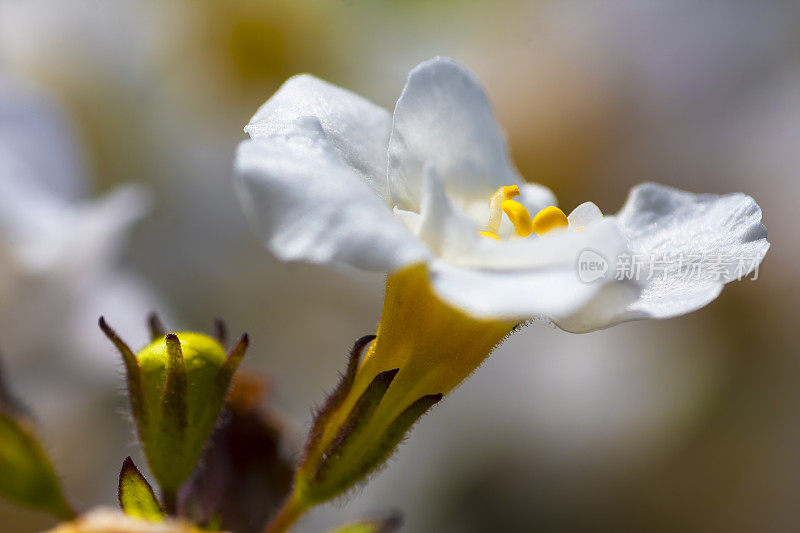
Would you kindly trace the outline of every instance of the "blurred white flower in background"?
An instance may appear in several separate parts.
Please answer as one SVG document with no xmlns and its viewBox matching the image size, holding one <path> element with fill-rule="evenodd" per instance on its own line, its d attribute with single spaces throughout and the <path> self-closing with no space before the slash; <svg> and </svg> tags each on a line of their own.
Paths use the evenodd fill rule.
<svg viewBox="0 0 800 533">
<path fill-rule="evenodd" d="M 113 465 L 131 437 L 116 406 L 121 407 L 119 359 L 96 326 L 98 317 L 103 314 L 129 334 L 136 345 L 144 344 L 148 338 L 145 323 L 147 313 L 155 308 L 167 315 L 171 313 L 143 280 L 120 266 L 120 256 L 132 226 L 147 212 L 148 198 L 140 186 L 123 186 L 97 199 L 88 197 L 86 175 L 73 131 L 51 102 L 19 83 L 0 76 L 0 353 L 11 388 L 32 410 L 68 489 L 80 501 L 85 498 L 95 502 L 97 490 L 114 479 Z M 75 482 L 84 477 L 107 480 L 92 486 Z"/>
<path fill-rule="evenodd" d="M 117 362 L 108 352 L 108 347 L 96 330 L 96 320 L 102 313 L 143 342 L 147 339 L 144 323 L 148 311 L 161 305 L 146 284 L 130 273 L 119 269 L 118 259 L 132 225 L 147 212 L 148 198 L 140 186 L 122 187 L 98 199 L 87 199 L 84 169 L 70 129 L 53 106 L 41 97 L 7 81 L 0 81 L 0 349 L 6 359 L 31 365 L 45 365 L 60 368 L 60 379 L 115 379 Z"/>
</svg>

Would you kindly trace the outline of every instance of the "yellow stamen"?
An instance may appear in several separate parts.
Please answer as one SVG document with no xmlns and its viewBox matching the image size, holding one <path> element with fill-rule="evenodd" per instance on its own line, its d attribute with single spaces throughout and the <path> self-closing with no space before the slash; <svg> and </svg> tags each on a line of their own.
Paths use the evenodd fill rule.
<svg viewBox="0 0 800 533">
<path fill-rule="evenodd" d="M 532 230 L 538 235 L 542 235 L 556 228 L 564 228 L 569 226 L 567 216 L 560 209 L 554 206 L 550 206 L 537 213 L 532 222 Z"/>
<path fill-rule="evenodd" d="M 502 211 L 506 214 L 513 224 L 516 232 L 521 237 L 527 237 L 533 232 L 533 224 L 527 209 L 521 204 L 512 200 L 507 200 L 501 203 Z"/>
<path fill-rule="evenodd" d="M 502 203 L 520 195 L 519 187 L 515 185 L 501 187 L 490 197 L 490 213 L 487 225 L 487 231 L 495 234 L 499 231 L 502 215 Z"/>
<path fill-rule="evenodd" d="M 509 186 L 502 186 L 498 192 L 502 191 L 505 199 L 513 199 L 521 194 L 518 185 L 511 185 Z"/>
<path fill-rule="evenodd" d="M 501 241 L 501 240 L 499 236 L 493 233 L 486 231 L 478 231 L 477 233 L 482 236 L 499 241 Z"/>
</svg>

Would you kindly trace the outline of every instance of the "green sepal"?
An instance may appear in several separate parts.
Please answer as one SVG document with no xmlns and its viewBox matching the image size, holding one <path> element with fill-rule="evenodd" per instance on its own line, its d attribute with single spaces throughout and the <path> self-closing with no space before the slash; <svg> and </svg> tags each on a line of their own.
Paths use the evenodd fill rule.
<svg viewBox="0 0 800 533">
<path fill-rule="evenodd" d="M 244 356 L 249 345 L 249 338 L 247 334 L 243 334 L 239 339 L 236 344 L 227 355 L 225 361 L 219 371 L 217 377 L 217 384 L 223 394 L 227 391 L 234 374 L 238 368 Z M 216 333 L 218 339 L 220 338 L 224 339 L 227 334 L 218 330 Z"/>
<path fill-rule="evenodd" d="M 2 367 L 0 367 L 0 496 L 18 504 L 45 511 L 62 520 L 73 518 L 76 514 L 64 496 L 60 482 L 51 461 L 37 437 L 34 425 L 25 406 L 16 399 L 7 386 Z"/>
<path fill-rule="evenodd" d="M 378 406 L 398 372 L 399 368 L 382 372 L 376 375 L 354 405 L 345 421 L 341 426 L 336 436 L 322 454 L 322 459 L 313 473 L 311 484 L 315 486 L 324 485 L 329 478 L 336 475 L 330 470 L 335 470 L 342 458 L 347 455 L 347 449 L 358 437 L 364 431 Z"/>
<path fill-rule="evenodd" d="M 125 513 L 133 517 L 156 521 L 161 520 L 166 515 L 151 486 L 135 465 L 129 455 L 124 461 L 119 475 L 118 496 L 120 507 Z"/>
<path fill-rule="evenodd" d="M 164 432 L 177 431 L 176 440 L 184 441 L 187 424 L 187 401 L 188 389 L 186 369 L 180 342 L 176 334 L 170 333 L 165 336 L 167 355 L 166 377 L 161 394 L 162 429 Z"/>
<path fill-rule="evenodd" d="M 64 497 L 61 485 L 51 462 L 35 435 L 32 424 L 27 419 L 19 419 L 0 407 L 0 495 L 15 503 L 45 511 L 62 520 L 74 518 L 75 513 Z"/>
<path fill-rule="evenodd" d="M 428 409 L 442 398 L 442 394 L 425 395 L 413 402 L 393 418 L 385 418 L 385 410 L 380 409 L 384 399 L 399 372 L 399 368 L 379 372 L 355 398 L 346 413 L 342 412 L 347 396 L 352 394 L 363 350 L 377 337 L 369 335 L 357 340 L 350 353 L 346 370 L 338 385 L 315 415 L 303 456 L 295 476 L 294 498 L 306 504 L 323 502 L 342 494 L 360 482 L 388 458 L 412 426 Z"/>
<path fill-rule="evenodd" d="M 443 395 L 439 393 L 424 396 L 415 401 L 395 418 L 383 434 L 379 442 L 371 448 L 371 452 L 364 456 L 363 465 L 364 471 L 358 474 L 364 476 L 379 466 L 387 460 L 414 424 L 432 407 L 442 399 Z"/>
<path fill-rule="evenodd" d="M 358 339 L 354 344 L 349 353 L 347 367 L 335 389 L 329 394 L 320 408 L 316 411 L 311 429 L 305 446 L 301 463 L 305 465 L 317 452 L 321 438 L 332 414 L 338 409 L 351 390 L 354 383 L 362 352 L 376 337 L 376 335 L 365 335 Z"/>
<path fill-rule="evenodd" d="M 365 478 L 388 459 L 414 424 L 435 404 L 442 399 L 443 394 L 434 394 L 421 397 L 400 413 L 377 438 L 371 436 L 368 421 L 365 427 L 358 430 L 358 435 L 344 448 L 340 449 L 335 457 L 326 457 L 323 453 L 322 460 L 327 464 L 323 470 L 323 476 L 303 477 L 303 466 L 299 467 L 302 478 L 298 480 L 304 497 L 311 501 L 319 502 L 328 500 L 350 489 Z"/>
<path fill-rule="evenodd" d="M 128 396 L 132 415 L 137 425 L 146 423 L 145 418 L 146 414 L 144 406 L 144 393 L 142 381 L 142 372 L 135 354 L 130 348 L 108 324 L 101 315 L 98 322 L 100 328 L 121 354 L 126 371 L 126 377 L 128 392 Z"/>
</svg>

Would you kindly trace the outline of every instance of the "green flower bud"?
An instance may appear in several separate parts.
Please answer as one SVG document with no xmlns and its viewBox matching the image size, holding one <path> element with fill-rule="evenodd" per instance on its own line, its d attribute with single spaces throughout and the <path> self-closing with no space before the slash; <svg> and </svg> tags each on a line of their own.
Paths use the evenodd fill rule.
<svg viewBox="0 0 800 533">
<path fill-rule="evenodd" d="M 135 355 L 101 317 L 99 323 L 101 328 L 121 353 L 126 369 L 129 399 L 140 439 L 152 473 L 164 492 L 164 505 L 168 513 L 173 510 L 175 493 L 192 472 L 218 416 L 232 377 L 247 348 L 248 339 L 245 333 L 227 356 L 221 342 L 202 333 L 184 332 L 164 334 L 157 318 L 151 316 L 150 323 L 154 339 Z M 218 328 L 220 338 L 224 338 L 224 328 Z"/>
</svg>

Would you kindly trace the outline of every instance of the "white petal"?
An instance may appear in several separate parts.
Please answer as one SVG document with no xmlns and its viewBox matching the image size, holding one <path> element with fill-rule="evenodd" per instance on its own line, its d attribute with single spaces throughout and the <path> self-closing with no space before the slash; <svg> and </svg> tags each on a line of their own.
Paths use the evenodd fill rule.
<svg viewBox="0 0 800 533">
<path fill-rule="evenodd" d="M 606 318 L 603 314 L 608 302 L 624 306 L 636 300 L 640 289 L 636 283 L 610 280 L 606 282 L 584 283 L 577 277 L 574 264 L 568 265 L 558 264 L 533 270 L 480 270 L 461 267 L 437 260 L 428 265 L 432 287 L 442 299 L 477 318 L 518 320 L 522 321 L 548 319 L 566 331 L 585 332 L 606 326 Z"/>
<path fill-rule="evenodd" d="M 490 195 L 501 186 L 521 183 L 518 173 L 509 162 L 506 142 L 495 120 L 484 92 L 474 75 L 456 61 L 446 58 L 435 58 L 419 65 L 410 72 L 407 83 L 396 105 L 389 147 L 388 179 L 393 201 L 401 208 L 418 211 L 421 199 L 423 168 L 426 162 L 432 163 L 441 176 L 448 192 L 455 202 L 462 206 L 474 201 L 488 201 Z"/>
<path fill-rule="evenodd" d="M 0 226 L 3 230 L 2 238 L 12 247 L 16 259 L 24 270 L 42 272 L 50 270 L 70 271 L 85 276 L 89 275 L 88 270 L 98 270 L 105 267 L 116 257 L 131 226 L 146 214 L 149 208 L 149 197 L 144 188 L 138 185 L 128 185 L 117 188 L 100 199 L 72 204 L 45 190 L 36 181 L 19 181 L 2 178 L 0 182 Z"/>
<path fill-rule="evenodd" d="M 519 186 L 521 195 L 515 200 L 523 204 L 527 209 L 531 216 L 535 216 L 538 212 L 547 207 L 552 206 L 558 206 L 557 201 L 555 196 L 550 189 L 542 185 L 531 183 L 526 183 Z"/>
<path fill-rule="evenodd" d="M 462 212 L 452 205 L 447 195 L 442 182 L 432 165 L 428 164 L 423 171 L 424 179 L 419 228 L 418 235 L 428 246 L 436 257 L 451 261 L 457 261 L 465 255 L 470 253 L 482 238 L 478 234 L 478 227 Z"/>
<path fill-rule="evenodd" d="M 99 270 L 104 267 L 111 268 L 118 255 L 124 248 L 126 239 L 134 225 L 150 211 L 151 197 L 146 188 L 140 184 L 127 184 L 114 189 L 100 198 L 75 208 L 74 220 L 72 230 L 62 229 L 66 239 L 63 252 L 67 263 L 83 270 L 83 276 L 87 274 L 89 262 L 93 263 L 92 268 Z"/>
<path fill-rule="evenodd" d="M 583 232 L 554 231 L 542 236 L 499 242 L 489 239 L 481 238 L 452 261 L 462 266 L 483 269 L 514 270 L 519 269 L 549 268 L 553 263 L 568 265 L 575 272 L 578 255 L 584 250 L 593 250 L 601 255 L 612 268 L 616 257 L 630 251 L 622 234 L 616 223 L 610 220 L 604 220 Z"/>
<path fill-rule="evenodd" d="M 586 202 L 576 207 L 568 216 L 568 220 L 569 228 L 572 230 L 582 231 L 603 219 L 602 211 L 592 202 Z"/>
<path fill-rule="evenodd" d="M 766 238 L 766 229 L 761 222 L 761 210 L 752 198 L 740 193 L 726 195 L 694 194 L 647 182 L 633 189 L 617 220 L 633 251 L 640 256 L 649 257 L 647 267 L 653 278 L 647 282 L 638 301 L 621 311 L 615 322 L 643 318 L 666 318 L 690 312 L 705 305 L 717 297 L 725 283 L 745 276 L 758 266 L 769 248 Z"/>
<path fill-rule="evenodd" d="M 406 227 L 414 234 L 418 234 L 421 221 L 421 217 L 419 213 L 400 209 L 396 206 L 394 206 L 393 211 L 394 215 L 403 222 Z"/>
<path fill-rule="evenodd" d="M 292 126 L 299 117 L 312 116 L 318 119 L 328 141 L 339 153 L 342 159 L 358 171 L 371 188 L 385 200 L 389 201 L 388 186 L 386 182 L 387 148 L 391 127 L 391 114 L 386 110 L 351 92 L 307 74 L 291 77 L 255 114 L 244 130 L 254 139 L 279 134 Z"/>
<path fill-rule="evenodd" d="M 85 168 L 78 155 L 80 153 L 72 130 L 53 103 L 20 83 L 13 83 L 0 75 L 0 172 L 5 178 L 28 182 L 32 186 L 37 185 L 48 193 L 65 200 L 75 200 L 86 194 L 86 187 L 83 179 Z"/>
<path fill-rule="evenodd" d="M 328 142 L 324 129 L 316 118 L 304 117 L 286 129 L 283 134 L 241 142 L 236 159 L 238 198 L 268 247 L 279 259 L 342 266 L 347 265 L 374 271 L 392 270 L 413 262 L 425 260 L 429 255 L 427 248 L 393 214 L 391 208 L 364 183 L 356 171 L 341 160 L 338 151 Z"/>
<path fill-rule="evenodd" d="M 608 302 L 625 306 L 633 302 L 640 289 L 636 282 L 616 281 L 613 277 L 616 267 L 616 258 L 628 249 L 617 225 L 609 221 L 602 222 L 583 232 L 566 232 L 518 242 L 481 242 L 472 255 L 461 259 L 461 263 L 434 261 L 430 266 L 430 277 L 433 288 L 442 299 L 472 315 L 480 318 L 525 320 L 546 317 L 568 331 L 586 331 L 606 326 L 605 308 L 597 302 Z M 598 279 L 582 280 L 577 271 L 578 259 L 585 250 L 591 250 L 606 262 L 607 269 Z"/>
</svg>

